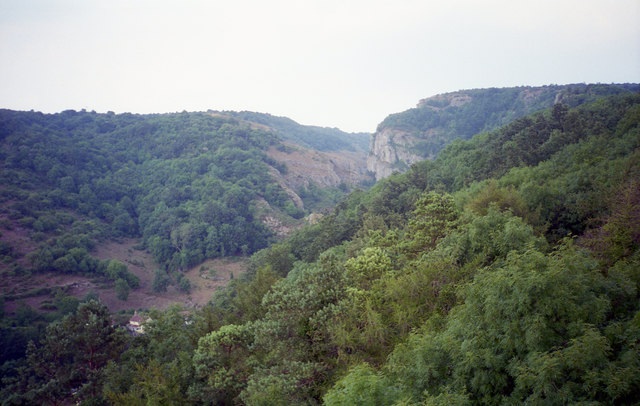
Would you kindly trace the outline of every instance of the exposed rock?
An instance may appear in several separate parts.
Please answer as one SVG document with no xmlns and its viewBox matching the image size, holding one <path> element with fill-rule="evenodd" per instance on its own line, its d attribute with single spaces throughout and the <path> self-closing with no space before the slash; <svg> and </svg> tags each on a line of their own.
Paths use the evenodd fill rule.
<svg viewBox="0 0 640 406">
<path fill-rule="evenodd" d="M 287 182 L 280 172 L 276 168 L 270 167 L 270 173 L 276 181 L 289 196 L 292 200 L 294 204 L 297 208 L 304 209 L 304 204 L 301 198 L 288 186 Z"/>
<path fill-rule="evenodd" d="M 419 108 L 424 108 L 441 109 L 447 107 L 456 107 L 461 106 L 468 103 L 472 101 L 472 97 L 470 95 L 463 93 L 449 93 L 445 94 L 442 94 L 423 99 L 420 100 L 417 106 Z"/>
<path fill-rule="evenodd" d="M 273 132 L 286 140 L 281 145 L 269 148 L 268 155 L 275 160 L 286 165 L 288 171 L 282 173 L 277 169 L 272 167 L 269 172 L 292 200 L 296 207 L 303 208 L 303 202 L 296 192 L 312 183 L 320 187 L 334 187 L 343 184 L 354 186 L 364 182 L 374 181 L 373 175 L 367 171 L 366 159 L 367 153 L 366 134 L 353 134 L 334 129 L 301 125 L 288 118 L 272 116 L 267 114 L 247 112 L 219 112 L 209 111 L 210 115 L 226 118 L 232 118 L 253 129 Z M 313 135 L 324 138 L 324 142 L 314 142 Z M 326 146 L 327 139 L 334 143 Z M 315 144 L 319 145 L 318 149 L 313 149 Z"/>
<path fill-rule="evenodd" d="M 276 160 L 285 164 L 289 171 L 285 174 L 278 173 L 279 178 L 291 189 L 297 190 L 302 187 L 307 187 L 311 181 L 320 187 L 337 186 L 344 182 L 348 185 L 354 185 L 372 179 L 372 175 L 367 172 L 366 157 L 364 153 L 347 151 L 333 152 L 324 152 L 309 149 L 292 144 L 284 143 L 288 147 L 284 151 L 274 148 L 269 149 L 268 155 Z"/>
<path fill-rule="evenodd" d="M 379 127 L 377 132 L 373 134 L 370 143 L 370 149 L 367 159 L 367 169 L 375 174 L 376 181 L 389 176 L 394 172 L 403 172 L 411 165 L 422 160 L 435 158 L 435 154 L 425 156 L 424 152 L 418 152 L 418 143 L 423 140 L 438 136 L 443 130 L 439 128 L 428 128 L 421 134 L 391 127 Z M 441 94 L 420 100 L 416 108 L 438 111 L 454 107 L 460 107 L 473 101 L 472 96 L 464 92 Z"/>
<path fill-rule="evenodd" d="M 312 225 L 317 223 L 323 217 L 325 217 L 322 214 L 318 213 L 312 213 L 305 217 L 305 221 L 308 225 Z"/>
<path fill-rule="evenodd" d="M 474 89 L 442 94 L 420 100 L 415 108 L 389 116 L 379 125 L 376 133 L 371 136 L 369 153 L 367 157 L 367 169 L 375 174 L 376 180 L 384 178 L 396 171 L 401 172 L 418 161 L 435 158 L 439 151 L 456 138 L 467 139 L 482 131 L 488 131 L 506 124 L 514 119 L 551 106 L 555 103 L 563 102 L 565 95 L 583 92 L 589 89 L 578 86 L 572 89 L 568 86 L 546 86 L 544 87 L 523 87 L 496 89 Z"/>
<path fill-rule="evenodd" d="M 280 220 L 273 216 L 265 216 L 262 221 L 267 227 L 275 233 L 277 237 L 282 238 L 280 237 L 285 237 L 291 233 L 291 232 L 300 227 L 298 226 L 293 227 L 284 225 Z"/>
<path fill-rule="evenodd" d="M 318 223 L 324 216 L 319 213 L 311 213 L 305 217 L 303 221 L 287 225 L 275 216 L 267 215 L 262 218 L 262 222 L 271 230 L 276 234 L 276 237 L 281 238 L 287 237 L 289 235 L 294 231 L 299 229 L 305 225 L 312 225 Z"/>
<path fill-rule="evenodd" d="M 410 165 L 424 159 L 424 158 L 410 151 L 419 139 L 405 131 L 389 128 L 385 128 L 378 132 L 372 137 L 371 144 L 371 149 L 367 159 L 367 169 L 371 172 L 375 173 L 376 181 L 391 175 L 394 171 L 403 171 Z"/>
</svg>

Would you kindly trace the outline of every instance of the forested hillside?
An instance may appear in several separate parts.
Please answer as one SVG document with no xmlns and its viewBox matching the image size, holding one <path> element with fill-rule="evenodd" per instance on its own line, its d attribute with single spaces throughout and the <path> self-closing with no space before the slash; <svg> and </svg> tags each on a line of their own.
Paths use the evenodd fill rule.
<svg viewBox="0 0 640 406">
<path fill-rule="evenodd" d="M 30 299 L 31 305 L 41 310 L 65 312 L 67 300 L 77 304 L 78 298 L 66 295 L 78 285 L 115 289 L 118 299 L 124 301 L 141 286 L 140 272 L 152 275 L 154 285 L 145 287 L 149 294 L 166 292 L 168 284 L 187 295 L 193 286 L 183 273 L 207 259 L 249 255 L 277 240 L 281 231 L 301 226 L 310 208 L 326 207 L 345 195 L 354 184 L 346 184 L 328 189 L 314 183 L 298 189 L 302 199 L 283 180 L 288 170 L 286 164 L 270 157 L 270 151 L 291 148 L 282 144 L 282 137 L 267 129 L 255 128 L 234 118 L 202 113 L 143 115 L 67 111 L 57 114 L 1 110 L 0 118 L 0 244 L 3 302 L 20 321 L 21 327 L 32 327 L 38 323 L 28 314 L 35 311 L 20 301 Z M 127 261 L 96 253 L 112 242 L 136 241 L 125 249 L 146 250 L 153 256 L 153 268 L 145 269 L 140 254 L 127 256 Z M 16 342 L 10 353 L 17 354 L 35 332 L 17 329 L 3 335 L 3 343 Z M 44 321 L 56 316 L 50 312 Z"/>
<path fill-rule="evenodd" d="M 376 132 L 372 137 L 367 164 L 369 170 L 376 173 L 376 179 L 381 179 L 395 172 L 404 172 L 412 164 L 422 160 L 435 158 L 444 147 L 456 139 L 467 140 L 478 133 L 495 129 L 516 119 L 550 107 L 556 103 L 561 103 L 569 107 L 575 107 L 605 96 L 635 92 L 640 90 L 640 86 L 636 84 L 573 84 L 571 85 L 554 85 L 539 87 L 525 87 L 474 89 L 442 94 L 421 100 L 416 107 L 402 112 L 389 115 L 379 125 Z"/>
<path fill-rule="evenodd" d="M 40 244 L 30 255 L 28 263 L 13 263 L 18 270 L 30 263 L 34 271 L 53 269 L 59 272 L 97 272 L 96 266 L 86 254 L 98 240 L 128 236 L 142 236 L 142 244 L 153 253 L 155 259 L 169 270 L 184 268 L 200 261 L 204 258 L 253 252 L 266 246 L 271 233 L 256 215 L 255 203 L 259 198 L 290 216 L 299 217 L 305 215 L 269 175 L 270 166 L 286 172 L 286 167 L 267 157 L 264 150 L 280 141 L 270 133 L 237 126 L 233 122 L 199 113 L 149 116 L 101 114 L 69 111 L 54 115 L 21 112 L 3 111 L 0 117 L 0 133 L 2 137 L 2 176 L 3 222 L 32 230 L 31 240 Z M 8 251 L 19 254 L 21 249 L 4 242 Z"/>
<path fill-rule="evenodd" d="M 301 125 L 288 118 L 275 116 L 268 114 L 244 111 L 240 112 L 226 111 L 225 112 L 215 112 L 223 116 L 228 116 L 254 123 L 262 125 L 272 130 L 285 139 L 299 145 L 321 151 L 337 151 L 341 150 L 366 152 L 368 150 L 370 133 L 347 133 L 335 128 Z"/>
<path fill-rule="evenodd" d="M 562 104 L 446 146 L 436 159 L 415 164 L 406 173 L 389 176 L 367 191 L 357 190 L 315 225 L 304 227 L 286 239 L 253 254 L 249 271 L 214 296 L 208 306 L 187 315 L 177 307 L 165 312 L 151 311 L 145 335 L 131 338 L 113 324 L 103 306 L 89 299 L 62 319 L 49 325 L 38 340 L 28 345 L 25 358 L 17 357 L 3 366 L 2 404 L 117 404 L 361 405 L 610 404 L 637 404 L 640 397 L 640 94 L 626 91 L 575 106 Z M 183 219 L 186 225 L 203 210 L 183 196 L 199 189 L 176 181 L 175 189 L 166 188 L 148 198 L 157 206 L 144 212 L 146 198 L 134 199 L 126 193 L 107 202 L 123 218 L 128 195 L 138 212 L 139 231 L 150 248 L 167 247 L 166 266 L 180 266 L 183 255 L 177 244 L 188 241 L 153 219 Z M 242 177 L 242 169 L 274 165 L 261 156 L 236 168 L 231 161 L 218 167 L 215 152 L 204 167 L 227 180 L 215 179 L 205 185 L 233 183 L 234 187 L 260 190 L 258 173 Z M 275 141 L 260 132 L 248 131 L 244 145 L 257 151 Z M 47 195 L 36 199 L 80 211 L 81 207 Z M 32 181 L 20 176 L 2 190 L 15 191 L 16 182 L 33 182 L 33 191 L 47 176 Z M 5 171 L 18 173 L 21 160 L 7 161 Z M 30 194 L 5 198 L 14 206 L 29 199 Z M 242 211 L 236 213 L 259 231 L 259 223 Z M 165 190 L 175 191 L 173 204 L 163 203 Z M 240 211 L 244 206 L 223 200 L 220 206 Z M 272 205 L 286 211 L 288 204 L 265 198 Z M 200 143 L 183 143 L 185 151 L 202 148 Z M 101 169 L 112 175 L 123 168 L 105 165 Z M 61 163 L 75 162 L 74 154 L 60 155 Z M 77 189 L 87 184 L 67 173 Z M 261 248 L 261 243 L 246 243 L 248 252 Z M 153 232 L 166 236 L 166 243 L 154 240 Z M 95 223 L 109 223 L 96 210 Z M 161 173 L 162 165 L 139 168 Z M 109 225 L 106 233 L 126 232 Z M 33 167 L 39 161 L 25 153 Z M 114 189 L 129 190 L 125 181 Z M 119 136 L 109 142 L 116 147 Z"/>
</svg>

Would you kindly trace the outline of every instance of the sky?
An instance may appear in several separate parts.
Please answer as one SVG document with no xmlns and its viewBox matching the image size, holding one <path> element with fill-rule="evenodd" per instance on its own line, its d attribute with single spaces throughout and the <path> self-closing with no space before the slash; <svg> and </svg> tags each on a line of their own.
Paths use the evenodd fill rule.
<svg viewBox="0 0 640 406">
<path fill-rule="evenodd" d="M 288 117 L 302 124 L 335 127 L 351 132 L 372 132 L 387 115 L 412 108 L 423 98 L 460 89 L 579 83 L 640 83 L 640 0 L 311 0 L 175 0 L 0 0 L 0 108 L 54 113 L 68 109 L 141 113 L 218 110 L 248 110 Z"/>
</svg>

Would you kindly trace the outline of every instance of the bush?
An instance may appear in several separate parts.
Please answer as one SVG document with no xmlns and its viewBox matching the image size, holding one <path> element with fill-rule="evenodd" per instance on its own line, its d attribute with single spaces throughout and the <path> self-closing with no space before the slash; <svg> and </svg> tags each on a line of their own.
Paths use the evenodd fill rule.
<svg viewBox="0 0 640 406">
<path fill-rule="evenodd" d="M 191 284 L 188 278 L 184 277 L 181 277 L 178 282 L 178 286 L 180 290 L 186 293 L 189 293 L 191 290 Z"/>
<path fill-rule="evenodd" d="M 154 278 L 152 284 L 152 288 L 153 292 L 157 293 L 166 292 L 167 288 L 170 283 L 170 280 L 167 274 L 163 271 L 156 269 L 154 272 Z"/>
<path fill-rule="evenodd" d="M 118 299 L 125 301 L 128 299 L 129 291 L 130 293 L 130 288 L 126 280 L 120 278 L 116 280 L 115 285 L 115 289 Z"/>
<path fill-rule="evenodd" d="M 112 280 L 122 279 L 126 281 L 129 287 L 136 289 L 140 286 L 140 280 L 138 276 L 129 271 L 127 266 L 123 263 L 115 260 L 110 260 L 106 268 L 105 273 L 106 277 Z"/>
</svg>

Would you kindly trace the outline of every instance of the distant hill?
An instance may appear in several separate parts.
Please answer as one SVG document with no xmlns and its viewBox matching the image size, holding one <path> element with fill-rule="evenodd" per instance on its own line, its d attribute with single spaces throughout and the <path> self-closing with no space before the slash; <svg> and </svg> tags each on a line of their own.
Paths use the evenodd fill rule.
<svg viewBox="0 0 640 406">
<path fill-rule="evenodd" d="M 286 140 L 304 147 L 326 152 L 341 151 L 365 152 L 368 150 L 370 133 L 347 133 L 335 128 L 302 125 L 288 118 L 275 116 L 269 114 L 244 111 L 240 112 L 224 111 L 222 112 L 214 112 L 221 115 L 232 117 L 249 122 L 262 125 L 281 136 Z"/>
<path fill-rule="evenodd" d="M 232 113 L 118 114 L 68 110 L 57 114 L 0 110 L 0 253 L 5 259 L 0 265 L 0 272 L 27 276 L 30 272 L 101 276 L 114 281 L 124 278 L 132 289 L 140 283 L 123 270 L 108 271 L 108 263 L 95 258 L 96 244 L 135 238 L 165 270 L 173 273 L 186 270 L 212 258 L 250 254 L 263 248 L 304 223 L 303 217 L 315 211 L 333 207 L 355 186 L 371 178 L 365 171 L 365 147 L 362 136 L 351 136 L 336 130 L 304 127 L 286 118 L 273 118 L 268 126 L 243 119 L 260 119 L 268 116 L 249 113 Z M 307 148 L 290 143 L 297 135 L 324 150 Z M 325 137 L 330 140 L 323 148 Z"/>
<path fill-rule="evenodd" d="M 421 100 L 416 107 L 403 112 L 390 115 L 381 122 L 371 139 L 369 154 L 367 160 L 367 168 L 376 174 L 377 179 L 384 178 L 394 172 L 403 172 L 412 164 L 421 160 L 435 158 L 444 147 L 456 139 L 470 139 L 473 135 L 494 129 L 518 118 L 550 107 L 556 103 L 565 104 L 569 107 L 575 107 L 586 102 L 591 102 L 601 97 L 639 91 L 640 84 L 574 84 L 558 86 L 498 88 L 464 90 L 438 95 Z"/>
<path fill-rule="evenodd" d="M 302 125 L 286 117 L 279 117 L 268 114 L 246 111 L 208 111 L 213 116 L 228 119 L 256 130 L 266 131 L 274 134 L 282 140 L 282 144 L 269 148 L 268 156 L 286 165 L 289 170 L 285 172 L 272 171 L 272 174 L 285 189 L 300 195 L 307 209 L 313 210 L 331 208 L 344 196 L 346 191 L 356 185 L 368 186 L 374 183 L 375 179 L 365 166 L 371 133 L 347 133 L 335 128 Z M 323 187 L 326 191 L 333 190 L 334 194 L 322 192 Z"/>
</svg>

